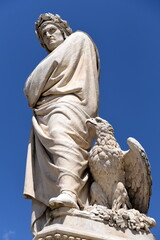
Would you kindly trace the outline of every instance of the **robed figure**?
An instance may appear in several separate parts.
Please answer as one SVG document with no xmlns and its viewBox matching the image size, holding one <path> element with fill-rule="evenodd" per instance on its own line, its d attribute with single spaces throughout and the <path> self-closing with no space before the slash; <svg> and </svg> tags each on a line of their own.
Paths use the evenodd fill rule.
<svg viewBox="0 0 160 240">
<path fill-rule="evenodd" d="M 63 21 L 59 16 L 48 13 L 49 14 L 41 14 L 36 24 L 36 32 L 42 46 L 45 47 L 49 55 L 42 61 L 38 65 L 27 79 L 24 90 L 29 104 L 33 111 L 31 136 L 28 148 L 24 194 L 26 198 L 31 198 L 33 203 L 32 216 L 32 232 L 35 233 L 41 230 L 46 222 L 50 210 L 65 206 L 71 208 L 80 208 L 87 204 L 88 196 L 87 192 L 88 172 L 88 155 L 93 139 L 92 133 L 90 133 L 86 126 L 86 119 L 97 116 L 98 100 L 99 59 L 95 45 L 89 36 L 85 33 L 79 31 L 72 33 L 66 21 Z"/>
</svg>

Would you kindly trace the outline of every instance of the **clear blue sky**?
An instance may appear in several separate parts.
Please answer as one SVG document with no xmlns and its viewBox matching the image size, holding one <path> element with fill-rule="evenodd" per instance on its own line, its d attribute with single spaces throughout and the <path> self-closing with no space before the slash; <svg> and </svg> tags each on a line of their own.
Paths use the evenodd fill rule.
<svg viewBox="0 0 160 240">
<path fill-rule="evenodd" d="M 124 150 L 128 149 L 126 139 L 131 136 L 136 138 L 143 146 L 146 150 L 152 167 L 153 189 L 153 193 L 150 206 L 149 215 L 157 220 L 157 227 L 152 230 L 157 240 L 160 240 L 160 204 L 159 202 L 160 190 L 160 99 L 159 95 L 160 89 L 160 1 L 156 0 L 70 0 L 40 0 L 36 1 L 32 0 L 0 0 L 0 21 L 1 39 L 0 43 L 1 89 L 0 99 L 1 105 L 1 145 L 1 163 L 0 186 L 1 191 L 0 206 L 1 219 L 0 228 L 0 239 L 5 240 L 28 240 L 33 238 L 30 232 L 30 224 L 31 202 L 22 198 L 25 169 L 26 154 L 31 120 L 31 110 L 27 107 L 27 102 L 23 94 L 23 87 L 27 77 L 37 64 L 42 59 L 46 56 L 45 50 L 41 48 L 34 34 L 34 23 L 40 14 L 46 12 L 58 13 L 63 19 L 67 19 L 73 31 L 82 30 L 88 33 L 94 40 L 99 50 L 101 61 L 100 100 L 99 115 L 107 120 L 114 126 L 116 138 Z"/>
</svg>

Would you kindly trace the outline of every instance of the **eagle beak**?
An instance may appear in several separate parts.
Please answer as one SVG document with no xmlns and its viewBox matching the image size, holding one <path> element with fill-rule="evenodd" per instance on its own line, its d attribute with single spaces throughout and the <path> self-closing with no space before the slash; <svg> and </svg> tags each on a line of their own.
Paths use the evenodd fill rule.
<svg viewBox="0 0 160 240">
<path fill-rule="evenodd" d="M 91 119 L 87 119 L 86 122 L 87 125 L 92 125 L 97 126 L 97 122 L 95 118 L 89 118 Z"/>
</svg>

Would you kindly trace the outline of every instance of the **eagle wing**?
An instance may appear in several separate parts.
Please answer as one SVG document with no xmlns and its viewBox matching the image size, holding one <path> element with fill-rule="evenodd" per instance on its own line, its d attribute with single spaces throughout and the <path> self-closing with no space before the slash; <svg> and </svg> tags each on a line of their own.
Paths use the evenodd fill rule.
<svg viewBox="0 0 160 240">
<path fill-rule="evenodd" d="M 142 213 L 148 214 L 147 213 L 149 206 L 150 199 L 151 193 L 151 189 L 152 181 L 151 176 L 150 165 L 146 154 L 145 151 L 139 142 L 133 138 L 129 138 L 128 137 L 127 142 L 130 148 L 128 151 L 124 152 L 124 157 L 125 179 L 125 186 L 127 190 L 130 200 L 132 207 L 138 210 Z"/>
</svg>

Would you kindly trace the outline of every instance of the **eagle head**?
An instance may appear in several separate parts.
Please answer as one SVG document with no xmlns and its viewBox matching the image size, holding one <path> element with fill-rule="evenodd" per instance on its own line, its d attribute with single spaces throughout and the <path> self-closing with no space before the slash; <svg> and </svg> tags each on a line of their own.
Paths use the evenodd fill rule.
<svg viewBox="0 0 160 240">
<path fill-rule="evenodd" d="M 101 133 L 109 133 L 113 135 L 114 135 L 114 130 L 112 126 L 105 120 L 99 117 L 95 117 L 97 118 L 90 118 L 86 120 L 87 127 L 92 129 L 92 131 L 94 131 L 97 138 L 100 134 Z"/>
</svg>

